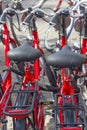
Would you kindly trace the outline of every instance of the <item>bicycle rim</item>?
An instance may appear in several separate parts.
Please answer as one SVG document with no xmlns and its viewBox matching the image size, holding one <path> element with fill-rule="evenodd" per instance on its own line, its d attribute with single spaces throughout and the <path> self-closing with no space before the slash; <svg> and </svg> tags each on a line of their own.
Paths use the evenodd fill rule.
<svg viewBox="0 0 87 130">
<path fill-rule="evenodd" d="M 22 1 L 21 4 L 22 4 L 24 8 L 28 8 L 34 6 L 40 2 L 42 0 L 24 0 L 26 1 Z"/>
<path fill-rule="evenodd" d="M 17 45 L 18 45 L 19 47 L 20 43 L 18 39 L 16 33 L 17 32 L 13 30 L 15 30 L 13 26 L 14 26 L 13 23 L 13 18 L 11 16 L 10 21 L 10 26 L 12 34 L 15 40 Z"/>
<path fill-rule="evenodd" d="M 44 42 L 44 44 L 47 50 L 50 51 L 51 51 L 57 47 L 56 44 L 59 36 L 58 35 L 58 31 L 55 30 L 53 26 L 49 26 L 45 33 Z M 54 34 L 55 34 L 55 35 L 54 36 Z"/>
<path fill-rule="evenodd" d="M 56 76 L 54 71 L 53 68 L 52 68 L 46 63 L 45 62 L 45 66 L 47 77 L 48 79 L 50 84 L 54 87 L 56 87 Z"/>
<path fill-rule="evenodd" d="M 20 20 L 18 15 L 15 16 L 17 17 L 11 17 L 10 20 L 10 27 L 12 35 L 15 40 L 17 45 L 20 46 L 20 40 L 18 35 L 19 35 L 21 31 L 20 30 Z M 15 25 L 14 19 L 16 19 L 16 23 Z"/>
<path fill-rule="evenodd" d="M 47 14 L 51 15 L 55 14 L 54 13 L 53 9 L 48 7 L 45 7 L 41 9 L 44 10 Z M 42 19 L 46 22 L 50 22 L 50 19 L 53 17 L 51 16 L 47 16 L 45 15 Z"/>
<path fill-rule="evenodd" d="M 16 119 L 15 124 L 15 130 L 26 130 L 26 119 L 25 118 L 23 119 Z"/>
</svg>

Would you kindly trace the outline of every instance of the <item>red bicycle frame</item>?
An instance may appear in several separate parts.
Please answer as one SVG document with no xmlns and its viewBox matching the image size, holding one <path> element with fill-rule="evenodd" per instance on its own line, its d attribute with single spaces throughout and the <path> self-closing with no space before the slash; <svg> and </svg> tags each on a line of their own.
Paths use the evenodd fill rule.
<svg viewBox="0 0 87 130">
<path fill-rule="evenodd" d="M 0 85 L 1 83 L 2 95 L 0 95 L 1 96 L 0 101 L 0 120 L 3 121 L 5 117 L 5 113 L 4 115 L 3 111 L 6 104 L 7 99 L 12 87 L 12 82 L 11 71 L 9 70 L 4 70 L 4 71 L 1 75 L 2 79 L 1 77 L 1 81 Z M 8 57 L 7 58 L 7 54 L 9 50 L 9 43 L 12 42 L 16 45 L 16 44 L 13 38 L 10 37 L 8 29 L 6 23 L 4 23 L 3 26 L 3 40 L 4 48 L 4 52 L 5 66 L 8 67 L 9 67 L 10 63 L 10 61 Z"/>
<path fill-rule="evenodd" d="M 34 101 L 33 115 L 34 123 L 34 128 L 36 128 L 40 130 L 44 130 L 44 112 L 43 105 L 39 102 L 41 94 L 40 88 L 37 83 L 40 79 L 40 63 L 39 59 L 36 59 L 33 64 L 33 71 L 31 71 L 31 65 L 32 67 L 31 63 L 27 62 L 25 62 L 25 66 L 24 68 L 25 72 L 25 76 L 23 78 L 23 85 L 21 86 L 21 90 L 26 90 L 26 84 L 29 84 L 30 82 L 31 85 L 29 89 L 33 91 L 34 90 L 35 90 L 37 86 L 37 92 L 38 90 L 37 94 L 38 93 Z M 28 114 L 27 110 L 20 109 L 22 108 L 15 110 L 17 109 L 13 110 L 14 109 L 10 110 L 9 111 L 6 107 L 5 112 L 6 113 L 13 118 L 20 119 L 29 117 L 29 112 Z M 34 38 L 33 44 L 32 46 L 36 49 L 40 50 L 41 52 L 42 53 L 43 53 L 42 49 L 39 46 L 39 42 L 37 29 L 35 25 L 35 21 L 33 18 L 33 29 L 31 31 L 32 35 Z M 28 124 L 26 124 L 29 128 L 30 123 L 28 121 Z M 22 114 L 21 112 L 22 110 Z"/>
<path fill-rule="evenodd" d="M 87 54 L 87 27 L 86 29 L 87 23 L 87 19 L 84 15 L 84 31 L 83 29 L 84 33 L 82 43 L 81 50 L 82 55 L 83 54 Z M 87 15 L 87 14 L 85 14 L 86 15 Z"/>
<path fill-rule="evenodd" d="M 81 53 L 86 55 L 87 53 L 87 38 L 83 38 L 82 42 Z M 86 63 L 87 65 L 87 60 Z"/>
<path fill-rule="evenodd" d="M 39 103 L 38 110 L 37 110 L 34 109 L 35 111 L 34 110 L 34 115 L 36 115 L 35 120 L 37 121 L 35 121 L 38 127 L 36 127 L 40 130 L 44 130 L 44 113 L 43 106 L 40 104 Z M 33 44 L 34 48 L 39 50 L 43 53 L 41 54 L 44 54 L 43 50 L 39 47 L 39 42 L 37 28 L 35 25 L 35 24 L 33 24 L 34 26 L 33 27 L 32 34 L 34 38 L 34 40 Z M 34 64 L 34 76 L 35 80 L 40 80 L 40 63 L 39 59 L 36 59 L 35 63 Z M 38 88 L 38 93 L 40 93 L 40 89 L 39 91 L 40 88 Z M 34 21 L 33 21 L 34 23 L 36 22 Z M 37 112 L 37 111 L 38 111 L 38 115 Z"/>
<path fill-rule="evenodd" d="M 77 103 L 76 94 L 76 93 L 73 86 L 71 84 L 71 77 L 69 68 L 62 68 L 61 71 L 62 87 L 61 85 L 60 93 L 58 97 L 58 101 L 57 101 L 59 105 L 57 106 L 60 107 L 59 117 L 60 123 L 61 124 L 63 125 L 64 124 L 64 120 L 63 109 L 60 109 L 64 106 L 62 106 L 64 102 L 67 100 L 68 103 L 72 103 L 72 101 L 75 105 Z M 65 27 L 65 21 L 63 20 L 65 20 L 64 16 L 65 18 L 64 14 L 61 16 L 62 20 L 62 26 L 63 24 L 62 29 L 63 27 L 62 31 L 63 30 L 61 37 L 60 35 L 61 39 L 61 47 L 63 48 L 67 43 L 66 37 L 66 33 L 64 32 L 66 32 Z M 81 127 L 69 126 L 65 127 L 67 126 L 63 126 L 59 128 L 61 129 L 59 130 L 82 130 L 82 128 Z M 75 118 L 76 122 L 78 122 L 78 110 L 75 110 L 76 117 Z M 66 76 L 66 70 L 68 74 Z M 73 99 L 71 98 L 73 95 Z M 64 100 L 65 97 L 65 101 Z"/>
</svg>

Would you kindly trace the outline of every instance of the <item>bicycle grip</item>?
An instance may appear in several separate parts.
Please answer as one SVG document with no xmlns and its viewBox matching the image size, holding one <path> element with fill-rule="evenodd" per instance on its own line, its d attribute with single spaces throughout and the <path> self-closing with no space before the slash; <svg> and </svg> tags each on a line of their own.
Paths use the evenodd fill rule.
<svg viewBox="0 0 87 130">
<path fill-rule="evenodd" d="M 15 15 L 15 10 L 11 8 L 6 8 L 3 12 L 0 18 L 0 24 L 2 24 L 6 22 L 6 17 L 7 15 L 11 16 Z"/>
<path fill-rule="evenodd" d="M 23 22 L 24 25 L 29 25 L 30 22 L 34 15 L 33 13 L 29 13 L 31 14 L 27 15 Z"/>
</svg>

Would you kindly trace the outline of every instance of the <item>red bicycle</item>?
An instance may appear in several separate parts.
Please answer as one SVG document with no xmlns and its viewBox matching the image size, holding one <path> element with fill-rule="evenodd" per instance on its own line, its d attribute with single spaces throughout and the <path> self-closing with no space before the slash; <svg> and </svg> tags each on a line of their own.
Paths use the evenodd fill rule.
<svg viewBox="0 0 87 130">
<path fill-rule="evenodd" d="M 43 50 L 39 47 L 39 43 L 38 34 L 37 30 L 35 17 L 42 18 L 45 14 L 45 12 L 43 10 L 39 9 L 36 9 L 32 10 L 23 23 L 31 27 L 31 34 L 33 37 L 33 39 L 27 39 L 25 43 L 19 47 L 13 49 L 8 52 L 8 56 L 11 61 L 20 62 L 24 62 L 24 70 L 25 74 L 22 81 L 23 82 L 15 83 L 14 84 L 8 98 L 4 109 L 4 113 L 9 116 L 13 118 L 13 129 L 17 130 L 22 129 L 22 130 L 29 129 L 31 129 L 30 128 L 34 130 L 38 129 L 40 130 L 44 130 L 44 119 L 45 117 L 44 112 L 44 108 L 43 104 L 47 104 L 49 102 L 47 101 L 43 101 L 43 95 L 41 92 L 41 90 L 43 90 L 47 91 L 47 89 L 43 89 L 43 88 L 40 83 L 41 81 L 41 77 L 44 74 L 40 65 L 40 57 L 43 57 Z M 15 96 L 14 101 L 9 106 L 9 102 L 13 96 L 14 94 Z M 28 9 L 25 10 L 21 12 L 24 12 Z M 49 104 L 51 103 L 50 101 Z"/>
<path fill-rule="evenodd" d="M 73 72 L 76 72 L 76 69 L 79 65 L 79 67 L 83 64 L 85 60 L 83 56 L 79 54 L 72 51 L 70 46 L 65 45 L 67 44 L 66 38 L 65 27 L 64 26 L 61 26 L 65 28 L 62 29 L 63 34 L 61 37 L 61 44 L 60 49 L 62 50 L 52 53 L 54 54 L 49 55 L 46 59 L 46 63 L 52 68 L 53 72 L 52 74 L 55 75 L 53 81 L 55 78 L 55 83 L 54 88 L 56 88 L 60 91 L 55 91 L 54 95 L 55 99 L 54 106 L 54 129 L 57 130 L 58 128 L 61 130 L 85 130 L 87 129 L 85 111 L 85 107 L 84 102 L 82 98 L 82 95 L 78 86 L 77 85 L 76 79 L 81 78 L 81 75 L 77 75 Z M 58 14 L 57 14 L 59 18 L 60 16 L 60 21 L 62 21 L 62 24 L 60 25 L 65 25 L 65 18 L 67 13 L 63 11 Z M 49 77 L 49 72 L 48 75 Z M 50 77 L 49 78 L 50 80 Z"/>
<path fill-rule="evenodd" d="M 80 6 L 81 10 L 81 13 L 77 14 L 79 15 L 74 14 L 70 16 L 72 16 L 77 19 L 76 20 L 74 27 L 75 29 L 79 34 L 80 36 L 80 41 L 78 44 L 77 42 L 73 45 L 74 49 L 77 53 L 80 53 L 86 56 L 87 51 L 86 47 L 87 43 L 87 36 L 86 31 L 87 33 L 87 26 L 86 28 L 87 24 L 87 19 L 86 4 L 85 6 L 86 2 L 85 4 L 86 1 L 83 0 L 79 2 L 77 3 L 79 4 L 75 4 L 77 5 L 72 9 L 71 13 L 73 11 Z M 80 74 L 81 72 L 82 78 L 78 80 L 78 86 L 81 86 L 81 89 L 84 101 L 85 101 L 85 105 L 87 105 L 87 96 L 86 98 L 87 93 L 87 89 L 86 85 L 87 87 L 86 81 L 87 83 L 86 76 L 87 61 L 87 59 L 86 59 L 83 65 L 79 68 L 78 67 L 76 73 L 79 73 Z"/>
<path fill-rule="evenodd" d="M 84 63 L 84 58 L 80 55 L 71 51 L 71 48 L 68 46 L 66 46 L 58 52 L 55 53 L 48 56 L 46 62 L 51 66 L 56 69 L 61 68 L 61 78 L 60 83 L 61 81 L 61 86 L 56 85 L 55 87 L 59 88 L 60 90 L 59 92 L 55 94 L 54 113 L 54 129 L 57 130 L 59 127 L 60 129 L 61 130 L 67 130 L 65 129 L 74 130 L 80 130 L 84 129 L 85 130 L 87 129 L 86 122 L 85 112 L 84 103 L 82 99 L 80 91 L 78 87 L 76 86 L 74 76 L 72 69 Z M 81 116 L 80 114 L 81 111 Z"/>
<path fill-rule="evenodd" d="M 9 70 L 11 62 L 7 56 L 8 51 L 12 48 L 17 47 L 17 45 L 15 41 L 10 35 L 7 24 L 6 25 L 6 19 L 3 18 L 6 18 L 6 14 L 2 14 L 0 21 L 0 24 L 3 24 L 3 27 L 1 39 L 4 46 L 4 56 L 6 69 L 4 69 L 2 74 L 0 74 L 0 121 L 2 125 L 0 126 L 4 126 L 0 129 L 6 129 L 6 124 L 7 122 L 5 114 L 3 112 L 5 106 L 7 101 L 7 99 L 12 87 L 12 74 L 10 68 Z M 8 103 L 11 104 L 11 101 Z M 3 21 L 4 19 L 5 21 Z"/>
</svg>

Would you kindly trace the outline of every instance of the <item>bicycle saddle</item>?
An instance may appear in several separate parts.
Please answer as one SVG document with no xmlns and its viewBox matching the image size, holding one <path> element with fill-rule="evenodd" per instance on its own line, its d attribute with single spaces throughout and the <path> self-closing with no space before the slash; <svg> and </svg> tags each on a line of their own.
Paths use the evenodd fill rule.
<svg viewBox="0 0 87 130">
<path fill-rule="evenodd" d="M 55 67 L 60 67 L 63 68 L 61 67 L 70 68 L 75 67 L 80 65 L 83 64 L 84 60 L 84 57 L 80 54 L 76 53 L 71 50 L 71 47 L 66 45 L 64 48 L 57 52 L 50 55 L 46 58 L 47 63 L 52 66 Z"/>
<path fill-rule="evenodd" d="M 9 59 L 13 60 L 14 61 L 30 61 L 35 60 L 40 57 L 42 56 L 41 52 L 38 50 L 29 45 L 29 43 L 25 43 L 20 46 L 9 51 L 8 54 Z"/>
</svg>

